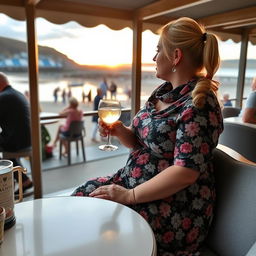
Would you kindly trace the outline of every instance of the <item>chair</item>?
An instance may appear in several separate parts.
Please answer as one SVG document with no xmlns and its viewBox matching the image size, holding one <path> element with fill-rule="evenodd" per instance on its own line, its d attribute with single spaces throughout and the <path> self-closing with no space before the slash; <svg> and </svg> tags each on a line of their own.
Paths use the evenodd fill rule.
<svg viewBox="0 0 256 256">
<path fill-rule="evenodd" d="M 256 128 L 241 123 L 225 122 L 224 120 L 224 130 L 219 139 L 219 143 L 223 145 L 227 146 L 236 151 L 242 155 L 246 158 L 254 162 L 256 162 Z"/>
<path fill-rule="evenodd" d="M 69 131 L 70 135 L 69 136 L 65 136 L 62 134 L 60 134 L 60 148 L 59 159 L 63 158 L 62 157 L 62 146 L 64 141 L 66 141 L 68 144 L 68 165 L 71 165 L 71 142 L 75 141 L 76 143 L 76 148 L 77 156 L 79 153 L 79 149 L 78 144 L 79 140 L 81 142 L 83 157 L 84 162 L 86 162 L 86 158 L 85 154 L 84 143 L 83 137 L 85 136 L 85 130 L 83 121 L 73 121 L 70 125 Z"/>
<path fill-rule="evenodd" d="M 205 247 L 201 253 L 202 256 L 255 256 L 256 246 L 252 246 L 256 241 L 256 202 L 255 204 L 256 190 L 255 184 L 256 176 L 256 165 L 251 165 L 234 159 L 221 150 L 215 148 L 213 161 L 216 181 L 216 205 L 212 224 L 209 233 L 205 242 Z"/>
<path fill-rule="evenodd" d="M 30 167 L 32 170 L 32 147 L 29 147 L 16 151 L 13 152 L 3 151 L 2 152 L 3 159 L 20 159 L 22 157 L 29 157 Z"/>
<path fill-rule="evenodd" d="M 232 107 L 224 107 L 222 111 L 223 118 L 234 117 L 239 116 L 239 115 L 241 111 L 241 109 L 240 108 Z"/>
</svg>

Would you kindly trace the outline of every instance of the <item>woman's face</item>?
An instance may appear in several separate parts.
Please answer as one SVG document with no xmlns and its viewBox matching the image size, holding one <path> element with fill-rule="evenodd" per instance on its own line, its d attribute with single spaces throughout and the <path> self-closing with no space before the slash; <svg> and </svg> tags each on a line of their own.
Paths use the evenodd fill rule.
<svg viewBox="0 0 256 256">
<path fill-rule="evenodd" d="M 160 42 L 159 41 L 157 48 L 157 52 L 153 58 L 153 62 L 154 60 L 156 63 L 156 77 L 157 77 L 166 81 L 169 81 L 172 70 L 172 65 L 171 60 L 168 59 L 164 53 L 163 49 Z"/>
</svg>

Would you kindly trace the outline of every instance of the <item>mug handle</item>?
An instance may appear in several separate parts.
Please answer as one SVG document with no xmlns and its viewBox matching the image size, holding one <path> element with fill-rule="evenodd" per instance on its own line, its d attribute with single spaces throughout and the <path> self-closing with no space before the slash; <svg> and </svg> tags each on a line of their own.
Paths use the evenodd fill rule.
<svg viewBox="0 0 256 256">
<path fill-rule="evenodd" d="M 15 203 L 21 202 L 23 199 L 23 194 L 22 173 L 26 173 L 27 171 L 27 169 L 20 166 L 13 167 L 13 172 L 18 171 L 18 177 L 19 193 L 19 199 L 14 201 L 16 202 Z"/>
</svg>

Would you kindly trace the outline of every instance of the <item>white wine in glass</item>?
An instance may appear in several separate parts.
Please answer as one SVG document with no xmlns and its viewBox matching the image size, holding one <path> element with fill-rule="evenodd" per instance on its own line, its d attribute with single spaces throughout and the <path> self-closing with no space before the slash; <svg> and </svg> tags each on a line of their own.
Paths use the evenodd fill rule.
<svg viewBox="0 0 256 256">
<path fill-rule="evenodd" d="M 121 114 L 121 105 L 119 101 L 113 100 L 103 99 L 101 100 L 100 100 L 98 108 L 98 114 L 101 119 L 107 124 L 110 125 L 117 121 L 119 118 Z M 99 146 L 99 150 L 100 149 L 104 151 L 113 151 L 119 148 L 115 145 L 112 145 L 111 142 L 111 137 L 109 132 L 108 134 L 108 139 L 107 144 Z"/>
</svg>

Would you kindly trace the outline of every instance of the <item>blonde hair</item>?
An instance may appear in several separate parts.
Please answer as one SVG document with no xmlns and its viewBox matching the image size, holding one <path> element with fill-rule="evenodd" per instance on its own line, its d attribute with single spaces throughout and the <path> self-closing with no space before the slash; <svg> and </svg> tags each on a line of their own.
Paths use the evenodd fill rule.
<svg viewBox="0 0 256 256">
<path fill-rule="evenodd" d="M 76 98 L 75 97 L 71 97 L 69 100 L 70 107 L 71 105 L 73 108 L 77 108 L 79 104 Z"/>
<path fill-rule="evenodd" d="M 192 93 L 193 104 L 199 108 L 204 107 L 206 95 L 211 91 L 217 94 L 219 83 L 212 80 L 212 78 L 218 69 L 220 62 L 217 37 L 211 33 L 206 33 L 205 28 L 194 20 L 186 17 L 182 17 L 167 24 L 162 28 L 160 38 L 160 42 L 163 48 L 164 53 L 168 59 L 174 49 L 177 48 L 181 49 L 183 53 L 187 55 L 190 59 L 191 64 L 197 69 L 197 74 L 200 78 L 197 83 Z"/>
</svg>

